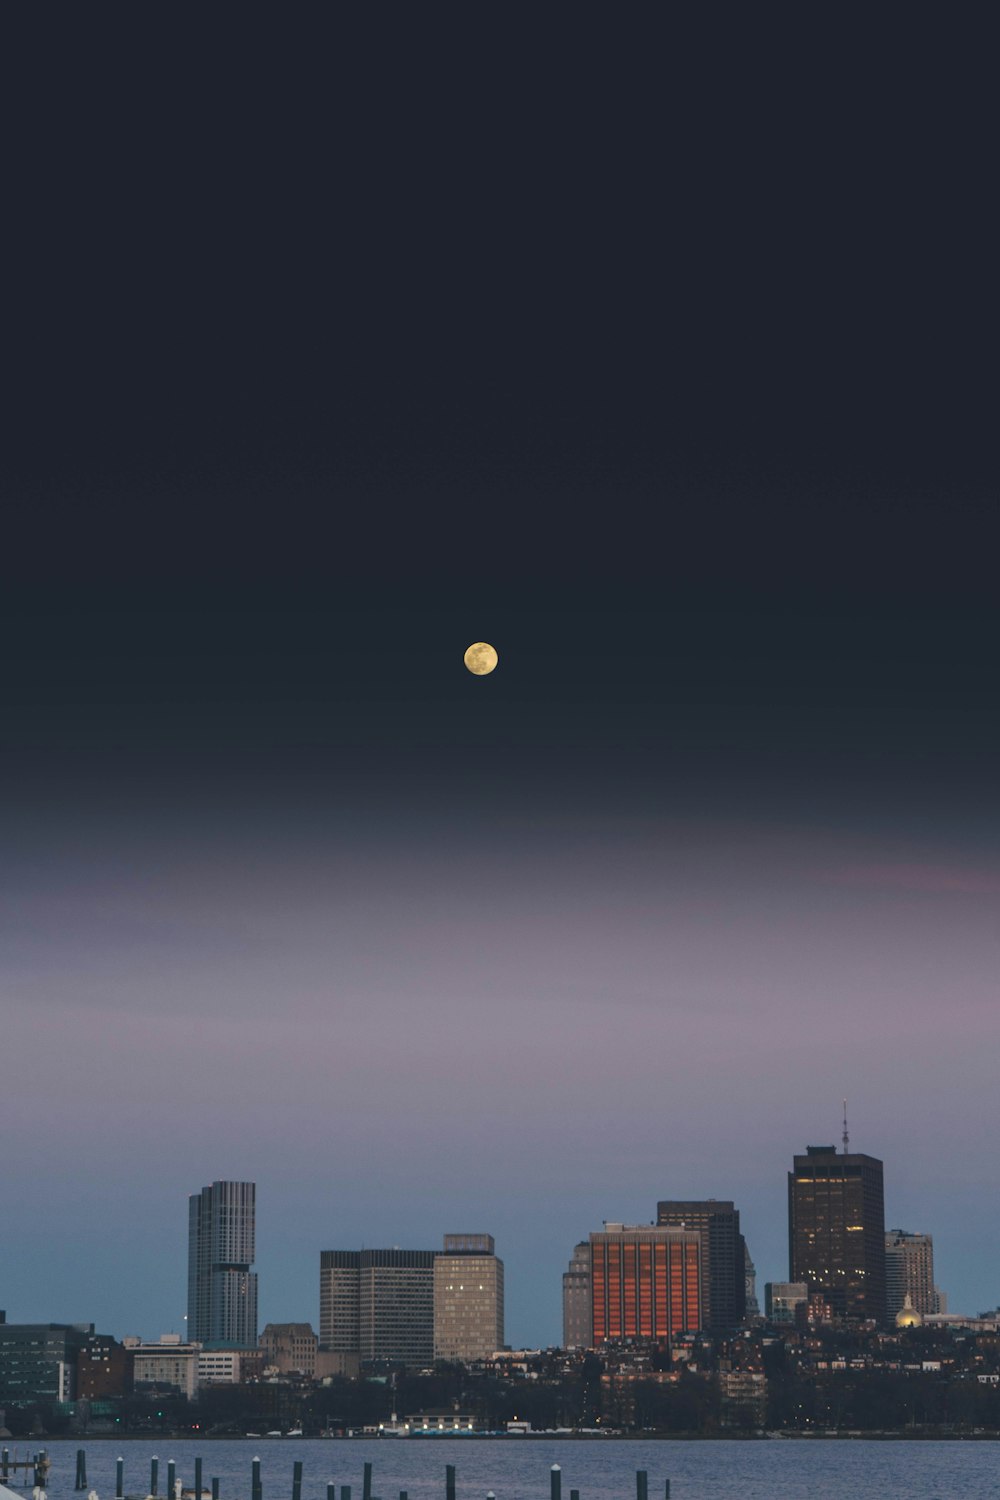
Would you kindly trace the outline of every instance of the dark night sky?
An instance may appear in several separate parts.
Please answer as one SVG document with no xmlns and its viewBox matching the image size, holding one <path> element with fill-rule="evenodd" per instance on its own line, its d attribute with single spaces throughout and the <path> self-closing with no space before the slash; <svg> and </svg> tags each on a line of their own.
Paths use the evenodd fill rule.
<svg viewBox="0 0 1000 1500">
<path fill-rule="evenodd" d="M 42 22 L 19 42 L 8 227 L 0 635 L 5 1000 L 11 1049 L 45 1055 L 43 1124 L 22 1079 L 3 1170 L 20 1203 L 73 1203 L 93 1266 L 63 1265 L 32 1237 L 0 1298 L 10 1317 L 96 1317 L 118 1333 L 174 1325 L 183 1299 L 183 1195 L 218 1176 L 259 1181 L 263 1316 L 315 1319 L 315 1252 L 326 1243 L 433 1242 L 447 1229 L 492 1229 L 508 1262 L 511 1339 L 556 1340 L 558 1274 L 575 1240 L 606 1218 L 646 1217 L 661 1196 L 736 1196 L 763 1280 L 783 1277 L 783 1171 L 808 1138 L 833 1139 L 841 1094 L 858 1098 L 859 1146 L 885 1157 L 900 1214 L 939 1237 L 939 1275 L 959 1302 L 996 1303 L 1000 1289 L 948 1218 L 978 1212 L 995 1046 L 998 838 L 996 318 L 990 143 L 998 124 L 973 31 L 837 16 L 619 18 L 565 31 L 533 16 L 451 21 L 416 14 L 180 17 L 121 10 Z M 157 1288 L 137 1270 L 114 1301 L 102 1287 L 103 1229 L 116 1194 L 132 1195 L 136 1260 L 158 1232 Z M 460 667 L 465 644 L 483 637 L 501 652 L 497 674 L 476 682 Z M 597 1102 L 620 1126 L 584 1156 Z M 942 1127 L 951 1081 L 962 1079 L 968 1117 Z M 246 1081 L 231 1094 L 198 1051 Z M 967 1181 L 945 1170 L 950 1154 L 968 1156 Z M 731 1105 L 704 1110 L 715 1078 Z M 113 1147 L 124 1112 L 135 1147 Z"/>
</svg>

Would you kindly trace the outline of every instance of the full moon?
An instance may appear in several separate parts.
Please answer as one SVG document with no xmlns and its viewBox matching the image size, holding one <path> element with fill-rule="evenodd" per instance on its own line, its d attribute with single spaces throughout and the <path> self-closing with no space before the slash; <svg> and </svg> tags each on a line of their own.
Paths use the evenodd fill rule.
<svg viewBox="0 0 1000 1500">
<path fill-rule="evenodd" d="M 469 646 L 464 654 L 464 662 L 468 670 L 475 675 L 485 675 L 492 672 L 498 664 L 498 654 L 492 645 L 484 642 L 478 642 Z"/>
</svg>

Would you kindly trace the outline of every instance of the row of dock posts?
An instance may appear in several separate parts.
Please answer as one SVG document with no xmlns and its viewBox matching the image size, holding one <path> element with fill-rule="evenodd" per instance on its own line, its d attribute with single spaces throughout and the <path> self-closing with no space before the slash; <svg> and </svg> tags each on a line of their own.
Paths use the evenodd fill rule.
<svg viewBox="0 0 1000 1500">
<path fill-rule="evenodd" d="M 263 1500 L 260 1457 L 254 1457 L 252 1461 L 250 1500 Z M 86 1451 L 80 1448 L 77 1452 L 75 1487 L 77 1491 L 87 1490 Z M 562 1500 L 562 1472 L 560 1464 L 553 1464 L 550 1471 L 550 1500 Z M 297 1460 L 293 1463 L 292 1500 L 302 1500 L 303 1463 Z M 158 1500 L 159 1460 L 154 1455 L 150 1461 L 150 1485 L 147 1500 Z M 174 1460 L 168 1460 L 165 1500 L 174 1500 L 177 1492 L 176 1467 Z M 448 1463 L 445 1470 L 445 1500 L 456 1500 L 456 1467 Z M 372 1461 L 365 1461 L 363 1469 L 362 1500 L 380 1500 L 372 1495 Z M 194 1500 L 202 1500 L 203 1482 L 203 1460 L 198 1456 L 194 1461 Z M 647 1471 L 639 1469 L 636 1473 L 636 1500 L 649 1500 Z M 123 1457 L 116 1461 L 115 1500 L 125 1500 Z M 44 1450 L 32 1460 L 37 1485 L 49 1464 Z M 5 1447 L 0 1454 L 0 1478 L 7 1481 L 10 1465 L 9 1452 Z M 220 1482 L 218 1477 L 211 1477 L 211 1500 L 220 1500 Z M 336 1483 L 328 1482 L 325 1500 L 338 1500 Z M 351 1485 L 341 1485 L 339 1500 L 351 1500 Z M 580 1491 L 574 1488 L 569 1490 L 569 1500 L 580 1500 Z M 670 1500 L 670 1478 L 665 1480 L 664 1500 Z M 400 1490 L 398 1500 L 408 1500 L 408 1491 Z M 487 1492 L 486 1500 L 497 1500 L 492 1490 Z M 15 1463 L 14 1468 L 30 1466 L 27 1460 L 21 1465 Z"/>
<path fill-rule="evenodd" d="M 550 1500 L 562 1500 L 562 1473 L 560 1464 L 553 1464 L 550 1471 Z M 636 1474 L 636 1500 L 648 1500 L 648 1471 L 638 1470 Z M 569 1490 L 569 1500 L 580 1500 L 580 1490 L 573 1488 Z M 668 1477 L 665 1481 L 664 1500 L 670 1500 L 670 1481 Z M 495 1500 L 495 1495 L 491 1490 L 487 1495 L 487 1500 Z M 448 1495 L 446 1500 L 454 1500 L 454 1489 Z"/>
</svg>

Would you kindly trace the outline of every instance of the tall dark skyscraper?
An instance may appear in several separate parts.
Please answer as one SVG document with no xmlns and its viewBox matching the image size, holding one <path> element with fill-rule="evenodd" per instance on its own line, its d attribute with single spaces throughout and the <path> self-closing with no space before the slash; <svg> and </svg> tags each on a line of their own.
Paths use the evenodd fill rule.
<svg viewBox="0 0 1000 1500">
<path fill-rule="evenodd" d="M 255 1256 L 255 1184 L 251 1182 L 217 1181 L 189 1198 L 188 1339 L 212 1346 L 257 1347 L 257 1276 L 250 1268 Z"/>
<path fill-rule="evenodd" d="M 740 1231 L 740 1217 L 731 1200 L 671 1200 L 658 1202 L 657 1223 L 661 1226 L 684 1227 L 701 1233 L 702 1327 L 713 1332 L 723 1332 L 736 1326 L 744 1320 L 746 1309 L 746 1255 L 744 1241 Z"/>
<path fill-rule="evenodd" d="M 837 1153 L 833 1146 L 809 1147 L 804 1155 L 794 1156 L 794 1169 L 788 1176 L 790 1281 L 806 1283 L 810 1295 L 821 1292 L 837 1317 L 886 1322 L 886 1275 L 883 1170 L 882 1161 L 862 1153 Z"/>
</svg>

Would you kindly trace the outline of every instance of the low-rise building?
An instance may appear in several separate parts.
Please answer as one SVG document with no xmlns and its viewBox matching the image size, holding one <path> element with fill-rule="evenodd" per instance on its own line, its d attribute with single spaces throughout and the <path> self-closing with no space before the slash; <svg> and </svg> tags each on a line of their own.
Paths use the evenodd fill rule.
<svg viewBox="0 0 1000 1500">
<path fill-rule="evenodd" d="M 796 1319 L 796 1310 L 799 1305 L 807 1303 L 809 1294 L 806 1282 L 778 1282 L 765 1284 L 765 1318 L 772 1324 L 793 1324 Z"/>
<path fill-rule="evenodd" d="M 258 1377 L 264 1364 L 262 1351 L 242 1348 L 213 1348 L 202 1347 L 197 1356 L 198 1385 L 239 1384 Z"/>
<path fill-rule="evenodd" d="M 767 1382 L 763 1372 L 749 1369 L 720 1369 L 717 1376 L 721 1398 L 720 1415 L 721 1424 L 725 1426 L 748 1426 L 761 1427 L 765 1422 L 767 1399 Z"/>
<path fill-rule="evenodd" d="M 274 1369 L 280 1374 L 298 1374 L 313 1380 L 317 1374 L 317 1358 L 319 1339 L 309 1323 L 268 1323 L 259 1338 L 259 1343 L 265 1365 Z"/>
<path fill-rule="evenodd" d="M 125 1347 L 111 1336 L 94 1334 L 87 1338 L 77 1357 L 75 1400 L 102 1401 L 123 1396 L 132 1384 L 131 1360 Z"/>
<path fill-rule="evenodd" d="M 0 1408 L 40 1402 L 69 1402 L 76 1398 L 76 1370 L 80 1352 L 94 1332 L 94 1324 L 14 1324 L 2 1322 L 0 1326 Z"/>
<path fill-rule="evenodd" d="M 145 1387 L 164 1387 L 178 1391 L 191 1400 L 196 1396 L 198 1389 L 198 1361 L 203 1347 L 197 1343 L 184 1343 L 178 1334 L 163 1334 L 156 1344 L 145 1344 L 136 1338 L 126 1338 L 125 1345 L 131 1354 L 134 1386 L 138 1391 Z"/>
</svg>

